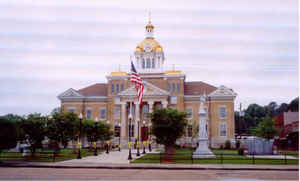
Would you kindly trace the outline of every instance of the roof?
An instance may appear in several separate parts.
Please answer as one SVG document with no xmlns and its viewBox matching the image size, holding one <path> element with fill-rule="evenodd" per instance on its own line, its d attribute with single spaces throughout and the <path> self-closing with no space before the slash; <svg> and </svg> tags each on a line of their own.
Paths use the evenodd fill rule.
<svg viewBox="0 0 300 181">
<path fill-rule="evenodd" d="M 81 89 L 78 90 L 79 93 L 85 96 L 107 96 L 107 84 L 105 83 L 99 83 L 92 85 L 85 88 Z"/>
<path fill-rule="evenodd" d="M 200 95 L 206 93 L 204 94 L 209 94 L 217 89 L 216 87 L 208 84 L 201 81 L 196 81 L 192 82 L 185 82 L 184 85 L 184 95 Z"/>
<path fill-rule="evenodd" d="M 299 122 L 299 112 L 284 112 L 284 125 L 290 124 L 294 122 Z"/>
</svg>

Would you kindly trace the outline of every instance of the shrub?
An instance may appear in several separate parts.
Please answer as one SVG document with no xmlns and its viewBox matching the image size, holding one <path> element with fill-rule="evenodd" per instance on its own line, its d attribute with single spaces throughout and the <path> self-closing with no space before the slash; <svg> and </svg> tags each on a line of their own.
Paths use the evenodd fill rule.
<svg viewBox="0 0 300 181">
<path fill-rule="evenodd" d="M 243 148 L 239 148 L 238 151 L 238 155 L 244 155 L 244 149 Z"/>
<path fill-rule="evenodd" d="M 226 140 L 225 145 L 225 149 L 231 149 L 231 141 L 230 140 Z"/>
</svg>

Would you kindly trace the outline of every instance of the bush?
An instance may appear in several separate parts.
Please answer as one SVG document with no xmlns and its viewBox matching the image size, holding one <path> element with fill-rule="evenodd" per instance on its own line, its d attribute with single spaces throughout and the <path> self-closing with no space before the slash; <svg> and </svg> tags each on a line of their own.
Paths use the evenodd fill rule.
<svg viewBox="0 0 300 181">
<path fill-rule="evenodd" d="M 225 149 L 231 149 L 231 141 L 230 140 L 226 140 L 225 145 Z"/>
</svg>

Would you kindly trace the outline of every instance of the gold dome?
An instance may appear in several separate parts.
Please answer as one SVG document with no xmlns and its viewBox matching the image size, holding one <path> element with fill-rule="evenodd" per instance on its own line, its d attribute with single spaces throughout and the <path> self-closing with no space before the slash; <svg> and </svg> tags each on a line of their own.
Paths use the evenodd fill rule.
<svg viewBox="0 0 300 181">
<path fill-rule="evenodd" d="M 151 51 L 154 52 L 162 52 L 163 50 L 162 46 L 153 38 L 148 37 L 144 39 L 136 48 L 136 52 L 145 52 L 145 46 L 149 45 L 153 46 L 152 47 Z"/>
</svg>

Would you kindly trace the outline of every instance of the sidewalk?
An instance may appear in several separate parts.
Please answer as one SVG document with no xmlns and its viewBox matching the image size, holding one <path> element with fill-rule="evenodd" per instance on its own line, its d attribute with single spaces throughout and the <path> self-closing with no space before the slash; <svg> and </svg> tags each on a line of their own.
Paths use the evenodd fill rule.
<svg viewBox="0 0 300 181">
<path fill-rule="evenodd" d="M 128 156 L 128 150 L 124 148 L 121 152 L 117 151 L 111 151 L 109 154 L 103 153 L 97 156 L 91 156 L 80 159 L 75 159 L 66 161 L 49 163 L 33 162 L 4 162 L 0 163 L 0 167 L 25 167 L 48 168 L 68 168 L 99 169 L 167 169 L 180 170 L 184 169 L 189 170 L 273 170 L 294 171 L 298 171 L 299 169 L 298 165 L 255 165 L 233 164 L 135 164 L 129 163 Z M 136 151 L 133 151 L 132 154 L 133 159 L 136 159 Z M 150 153 L 156 153 L 154 151 Z"/>
</svg>

